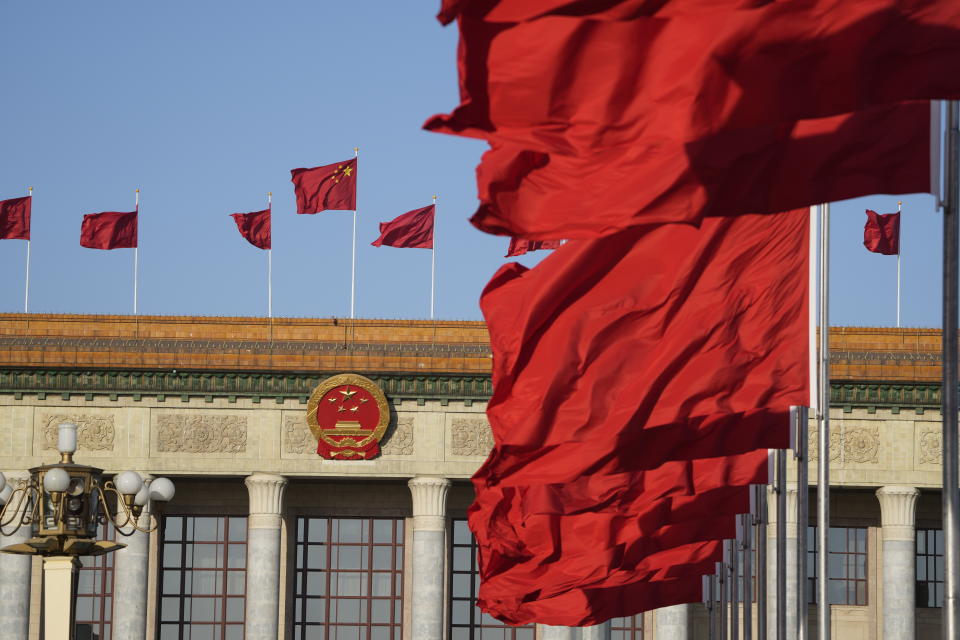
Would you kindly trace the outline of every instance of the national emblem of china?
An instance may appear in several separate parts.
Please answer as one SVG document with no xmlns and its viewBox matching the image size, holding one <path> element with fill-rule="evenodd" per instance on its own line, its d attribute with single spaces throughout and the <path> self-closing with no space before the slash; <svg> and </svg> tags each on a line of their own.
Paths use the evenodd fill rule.
<svg viewBox="0 0 960 640">
<path fill-rule="evenodd" d="M 309 400 L 307 410 L 307 422 L 318 442 L 317 454 L 327 459 L 370 459 L 380 454 L 379 442 L 385 433 L 390 416 L 387 400 L 380 388 L 369 379 L 355 374 L 341 374 L 329 378 L 315 388 Z"/>
</svg>

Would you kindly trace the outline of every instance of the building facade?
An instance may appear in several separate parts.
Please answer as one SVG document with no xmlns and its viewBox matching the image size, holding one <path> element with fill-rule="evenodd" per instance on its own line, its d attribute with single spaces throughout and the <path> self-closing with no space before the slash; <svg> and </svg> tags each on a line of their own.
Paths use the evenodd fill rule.
<svg viewBox="0 0 960 640">
<path fill-rule="evenodd" d="M 490 393 L 490 353 L 485 325 L 477 322 L 36 315 L 0 314 L 0 469 L 11 479 L 23 476 L 30 467 L 56 462 L 56 426 L 67 421 L 79 425 L 78 461 L 113 473 L 127 469 L 173 479 L 178 490 L 170 503 L 152 505 L 141 521 L 159 524 L 152 533 L 126 536 L 105 525 L 102 535 L 129 545 L 116 553 L 84 561 L 77 582 L 78 638 L 187 640 L 448 639 L 455 640 L 582 638 L 637 640 L 706 638 L 707 615 L 702 605 L 674 607 L 582 630 L 504 626 L 472 605 L 478 588 L 475 545 L 464 519 L 473 494 L 469 479 L 493 444 L 483 410 Z M 832 331 L 831 475 L 833 486 L 829 581 L 836 637 L 848 639 L 925 638 L 939 635 L 943 548 L 940 526 L 940 335 L 934 330 L 836 329 Z M 317 437 L 306 417 L 311 395 L 328 377 L 346 373 L 366 376 L 386 395 L 390 420 L 373 459 L 325 459 L 317 455 Z M 0 638 L 39 640 L 45 616 L 40 560 L 0 553 Z M 4 546 L 30 537 L 26 526 L 0 538 Z M 788 516 L 788 543 L 795 545 L 798 527 Z M 817 553 L 810 530 L 810 568 Z"/>
</svg>

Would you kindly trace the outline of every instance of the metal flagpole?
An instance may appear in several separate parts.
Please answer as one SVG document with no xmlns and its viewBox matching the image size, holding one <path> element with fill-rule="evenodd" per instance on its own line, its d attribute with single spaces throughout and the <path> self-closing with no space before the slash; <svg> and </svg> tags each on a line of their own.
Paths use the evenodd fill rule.
<svg viewBox="0 0 960 640">
<path fill-rule="evenodd" d="M 743 556 L 743 577 L 742 581 L 743 587 L 743 640 L 753 640 L 753 588 L 752 537 L 754 521 L 755 504 L 750 513 L 741 516 L 741 527 L 742 533 L 741 548 Z"/>
<path fill-rule="evenodd" d="M 26 257 L 25 282 L 24 314 L 29 312 L 29 289 L 30 269 L 31 247 L 31 241 L 28 237 L 26 245 Z M 28 186 L 28 196 L 32 198 L 33 186 Z M 32 199 L 31 201 L 31 211 L 32 209 Z"/>
<path fill-rule="evenodd" d="M 807 407 L 791 407 L 791 425 L 796 434 L 795 450 L 794 450 L 797 467 L 797 568 L 797 640 L 808 640 L 808 609 L 806 591 L 807 573 L 806 569 L 807 541 L 806 535 L 809 518 L 808 439 L 808 425 L 809 415 Z"/>
<path fill-rule="evenodd" d="M 896 327 L 901 328 L 901 265 L 902 243 L 902 217 L 901 215 L 898 233 L 897 273 L 897 309 L 896 318 L 897 322 Z M 902 213 L 902 201 L 898 201 L 898 214 Z"/>
<path fill-rule="evenodd" d="M 133 314 L 138 315 L 138 262 L 139 228 L 139 195 L 140 191 L 138 187 L 135 191 L 135 208 L 137 220 L 137 246 L 134 247 L 134 272 L 133 305 Z"/>
<path fill-rule="evenodd" d="M 350 310 L 350 315 L 351 319 L 355 318 L 355 298 L 356 276 L 356 259 L 357 237 L 357 208 L 353 212 L 352 252 L 351 275 L 351 287 Z M 359 172 L 358 161 L 357 162 L 355 184 L 356 196 L 359 192 L 358 187 Z M 355 158 L 358 158 L 359 147 L 354 147 L 355 154 Z"/>
<path fill-rule="evenodd" d="M 728 541 L 730 560 L 729 566 L 731 594 L 730 598 L 731 602 L 731 638 L 738 640 L 740 637 L 740 610 L 739 603 L 740 599 L 739 586 L 739 552 L 741 536 L 740 525 L 740 519 L 737 515 L 736 532 L 736 538 Z"/>
<path fill-rule="evenodd" d="M 787 636 L 786 605 L 786 468 L 786 450 L 778 449 L 776 453 L 776 563 L 776 618 L 777 640 L 786 640 Z"/>
<path fill-rule="evenodd" d="M 430 318 L 434 320 L 435 312 L 435 275 L 437 234 L 436 231 L 437 209 L 437 196 L 433 195 L 433 202 L 434 207 L 433 214 L 434 218 L 433 231 L 433 237 L 431 251 L 431 292 L 430 297 Z"/>
<path fill-rule="evenodd" d="M 720 597 L 720 610 L 719 621 L 720 631 L 719 636 L 720 640 L 727 640 L 728 636 L 728 616 L 727 605 L 728 601 L 727 592 L 728 585 L 726 557 L 727 557 L 726 549 L 728 549 L 724 543 L 724 562 L 717 563 L 717 569 Z"/>
<path fill-rule="evenodd" d="M 767 640 L 767 516 L 767 494 L 766 485 L 756 485 L 754 489 L 755 493 L 755 500 L 757 507 L 756 529 L 757 551 L 757 636 L 758 640 Z"/>
<path fill-rule="evenodd" d="M 945 572 L 943 618 L 943 637 L 952 640 L 960 639 L 960 493 L 958 477 L 958 375 L 958 266 L 958 244 L 960 240 L 960 224 L 957 217 L 960 209 L 960 101 L 949 101 L 947 115 L 947 147 L 945 157 L 945 183 L 946 191 L 943 207 L 943 269 L 942 344 L 943 348 L 942 387 L 942 472 L 943 476 L 942 499 L 942 524 L 945 545 L 944 562 Z"/>
<path fill-rule="evenodd" d="M 708 615 L 708 640 L 716 640 L 716 631 L 715 626 L 716 620 L 716 611 L 715 576 L 703 576 L 704 588 L 704 602 Z"/>
<path fill-rule="evenodd" d="M 271 248 L 267 250 L 268 258 L 268 318 L 272 318 L 272 192 L 268 192 L 268 210 L 270 218 L 271 230 Z"/>
<path fill-rule="evenodd" d="M 825 202 L 821 207 L 819 254 L 819 368 L 817 381 L 818 385 L 818 502 L 817 525 L 817 574 L 818 640 L 831 640 L 831 614 L 828 593 L 828 575 L 830 510 L 829 505 L 830 494 L 829 477 L 830 445 L 829 402 L 829 258 L 830 204 Z"/>
</svg>

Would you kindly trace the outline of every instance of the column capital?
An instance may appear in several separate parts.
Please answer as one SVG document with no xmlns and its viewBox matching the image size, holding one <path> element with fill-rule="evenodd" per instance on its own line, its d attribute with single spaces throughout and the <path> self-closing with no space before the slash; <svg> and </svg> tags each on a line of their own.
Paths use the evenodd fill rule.
<svg viewBox="0 0 960 640">
<path fill-rule="evenodd" d="M 436 476 L 418 476 L 407 481 L 411 492 L 414 521 L 414 529 L 445 530 L 446 498 L 451 482 L 448 478 Z"/>
<path fill-rule="evenodd" d="M 920 493 L 916 487 L 892 485 L 881 487 L 875 492 L 880 503 L 881 511 L 882 528 L 884 540 L 904 540 L 913 542 L 915 538 L 915 514 L 917 501 Z"/>
<path fill-rule="evenodd" d="M 248 489 L 249 499 L 249 507 L 248 528 L 254 529 L 258 528 L 279 529 L 280 525 L 284 492 L 288 482 L 286 478 L 282 476 L 270 474 L 255 473 L 245 478 L 244 483 Z"/>
</svg>

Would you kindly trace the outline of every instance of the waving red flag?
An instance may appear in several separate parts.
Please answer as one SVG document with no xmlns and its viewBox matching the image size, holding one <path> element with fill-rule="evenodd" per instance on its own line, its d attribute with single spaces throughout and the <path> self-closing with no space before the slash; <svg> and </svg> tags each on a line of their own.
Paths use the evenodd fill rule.
<svg viewBox="0 0 960 640">
<path fill-rule="evenodd" d="M 570 240 L 532 270 L 508 263 L 493 278 L 480 299 L 494 354 L 494 393 L 486 409 L 495 438 L 495 448 L 473 479 L 477 498 L 470 511 L 470 523 L 480 546 L 483 603 L 491 614 L 515 622 L 526 620 L 539 602 L 581 601 L 592 602 L 584 592 L 619 603 L 646 556 L 619 554 L 618 544 L 635 544 L 650 532 L 625 528 L 627 523 L 658 528 L 675 521 L 669 512 L 650 522 L 640 516 L 660 498 L 709 492 L 766 480 L 765 448 L 787 447 L 789 406 L 803 404 L 809 397 L 807 346 L 808 209 L 777 214 L 706 218 L 701 226 L 667 225 L 637 227 L 596 240 Z M 537 622 L 577 625 L 599 622 L 596 609 L 536 608 Z M 550 531 L 563 526 L 562 544 Z M 573 584 L 570 575 L 585 577 Z"/>
<path fill-rule="evenodd" d="M 84 215 L 81 228 L 80 245 L 88 248 L 108 250 L 120 248 L 134 248 L 138 247 L 137 211 L 131 212 L 106 212 Z"/>
<path fill-rule="evenodd" d="M 541 153 L 499 143 L 484 155 L 476 173 L 481 204 L 472 221 L 475 226 L 490 233 L 540 239 L 590 237 L 612 233 L 636 224 L 671 222 L 697 222 L 705 216 L 757 212 L 766 213 L 876 193 L 928 192 L 936 168 L 931 166 L 931 123 L 939 127 L 928 102 L 911 102 L 825 118 L 721 133 L 687 144 L 666 143 L 649 147 L 630 145 L 580 156 Z"/>
<path fill-rule="evenodd" d="M 769 4 L 770 0 L 620 0 L 606 1 L 600 5 L 594 0 L 442 0 L 441 9 L 437 17 L 442 24 L 448 24 L 460 15 L 501 23 L 528 21 L 549 15 L 584 16 L 599 20 L 624 20 L 642 17 L 668 17 L 712 10 L 723 11 L 756 8 Z"/>
<path fill-rule="evenodd" d="M 344 161 L 314 168 L 300 168 L 291 170 L 291 179 L 295 188 L 298 214 L 313 214 L 328 210 L 356 210 L 356 190 L 358 161 L 356 157 Z"/>
<path fill-rule="evenodd" d="M 511 238 L 506 255 L 503 257 L 513 257 L 525 254 L 532 251 L 558 249 L 561 245 L 561 241 L 557 240 L 528 240 L 520 238 Z"/>
<path fill-rule="evenodd" d="M 418 248 L 433 249 L 435 205 L 431 205 L 404 213 L 389 222 L 380 223 L 380 236 L 370 244 L 378 247 L 383 245 L 400 248 Z"/>
<path fill-rule="evenodd" d="M 0 201 L 0 239 L 30 239 L 30 225 L 32 196 L 25 196 Z"/>
<path fill-rule="evenodd" d="M 578 16 L 550 16 L 518 24 L 487 22 L 464 16 L 460 20 L 461 104 L 450 114 L 428 120 L 427 129 L 509 143 L 545 153 L 582 153 L 629 144 L 653 144 L 663 138 L 689 142 L 721 131 L 824 117 L 907 100 L 960 98 L 960 78 L 941 73 L 943 68 L 960 67 L 960 4 L 952 0 L 812 0 L 808 2 L 772 2 L 752 10 L 695 12 L 667 19 L 641 17 L 615 21 L 595 20 L 588 9 Z"/>
<path fill-rule="evenodd" d="M 235 213 L 231 215 L 235 222 L 240 233 L 249 243 L 258 248 L 266 250 L 271 249 L 271 208 L 270 209 L 246 213 Z"/>
<path fill-rule="evenodd" d="M 866 210 L 867 219 L 864 229 L 864 245 L 869 251 L 886 255 L 899 255 L 900 213 L 878 214 L 870 209 Z"/>
</svg>

